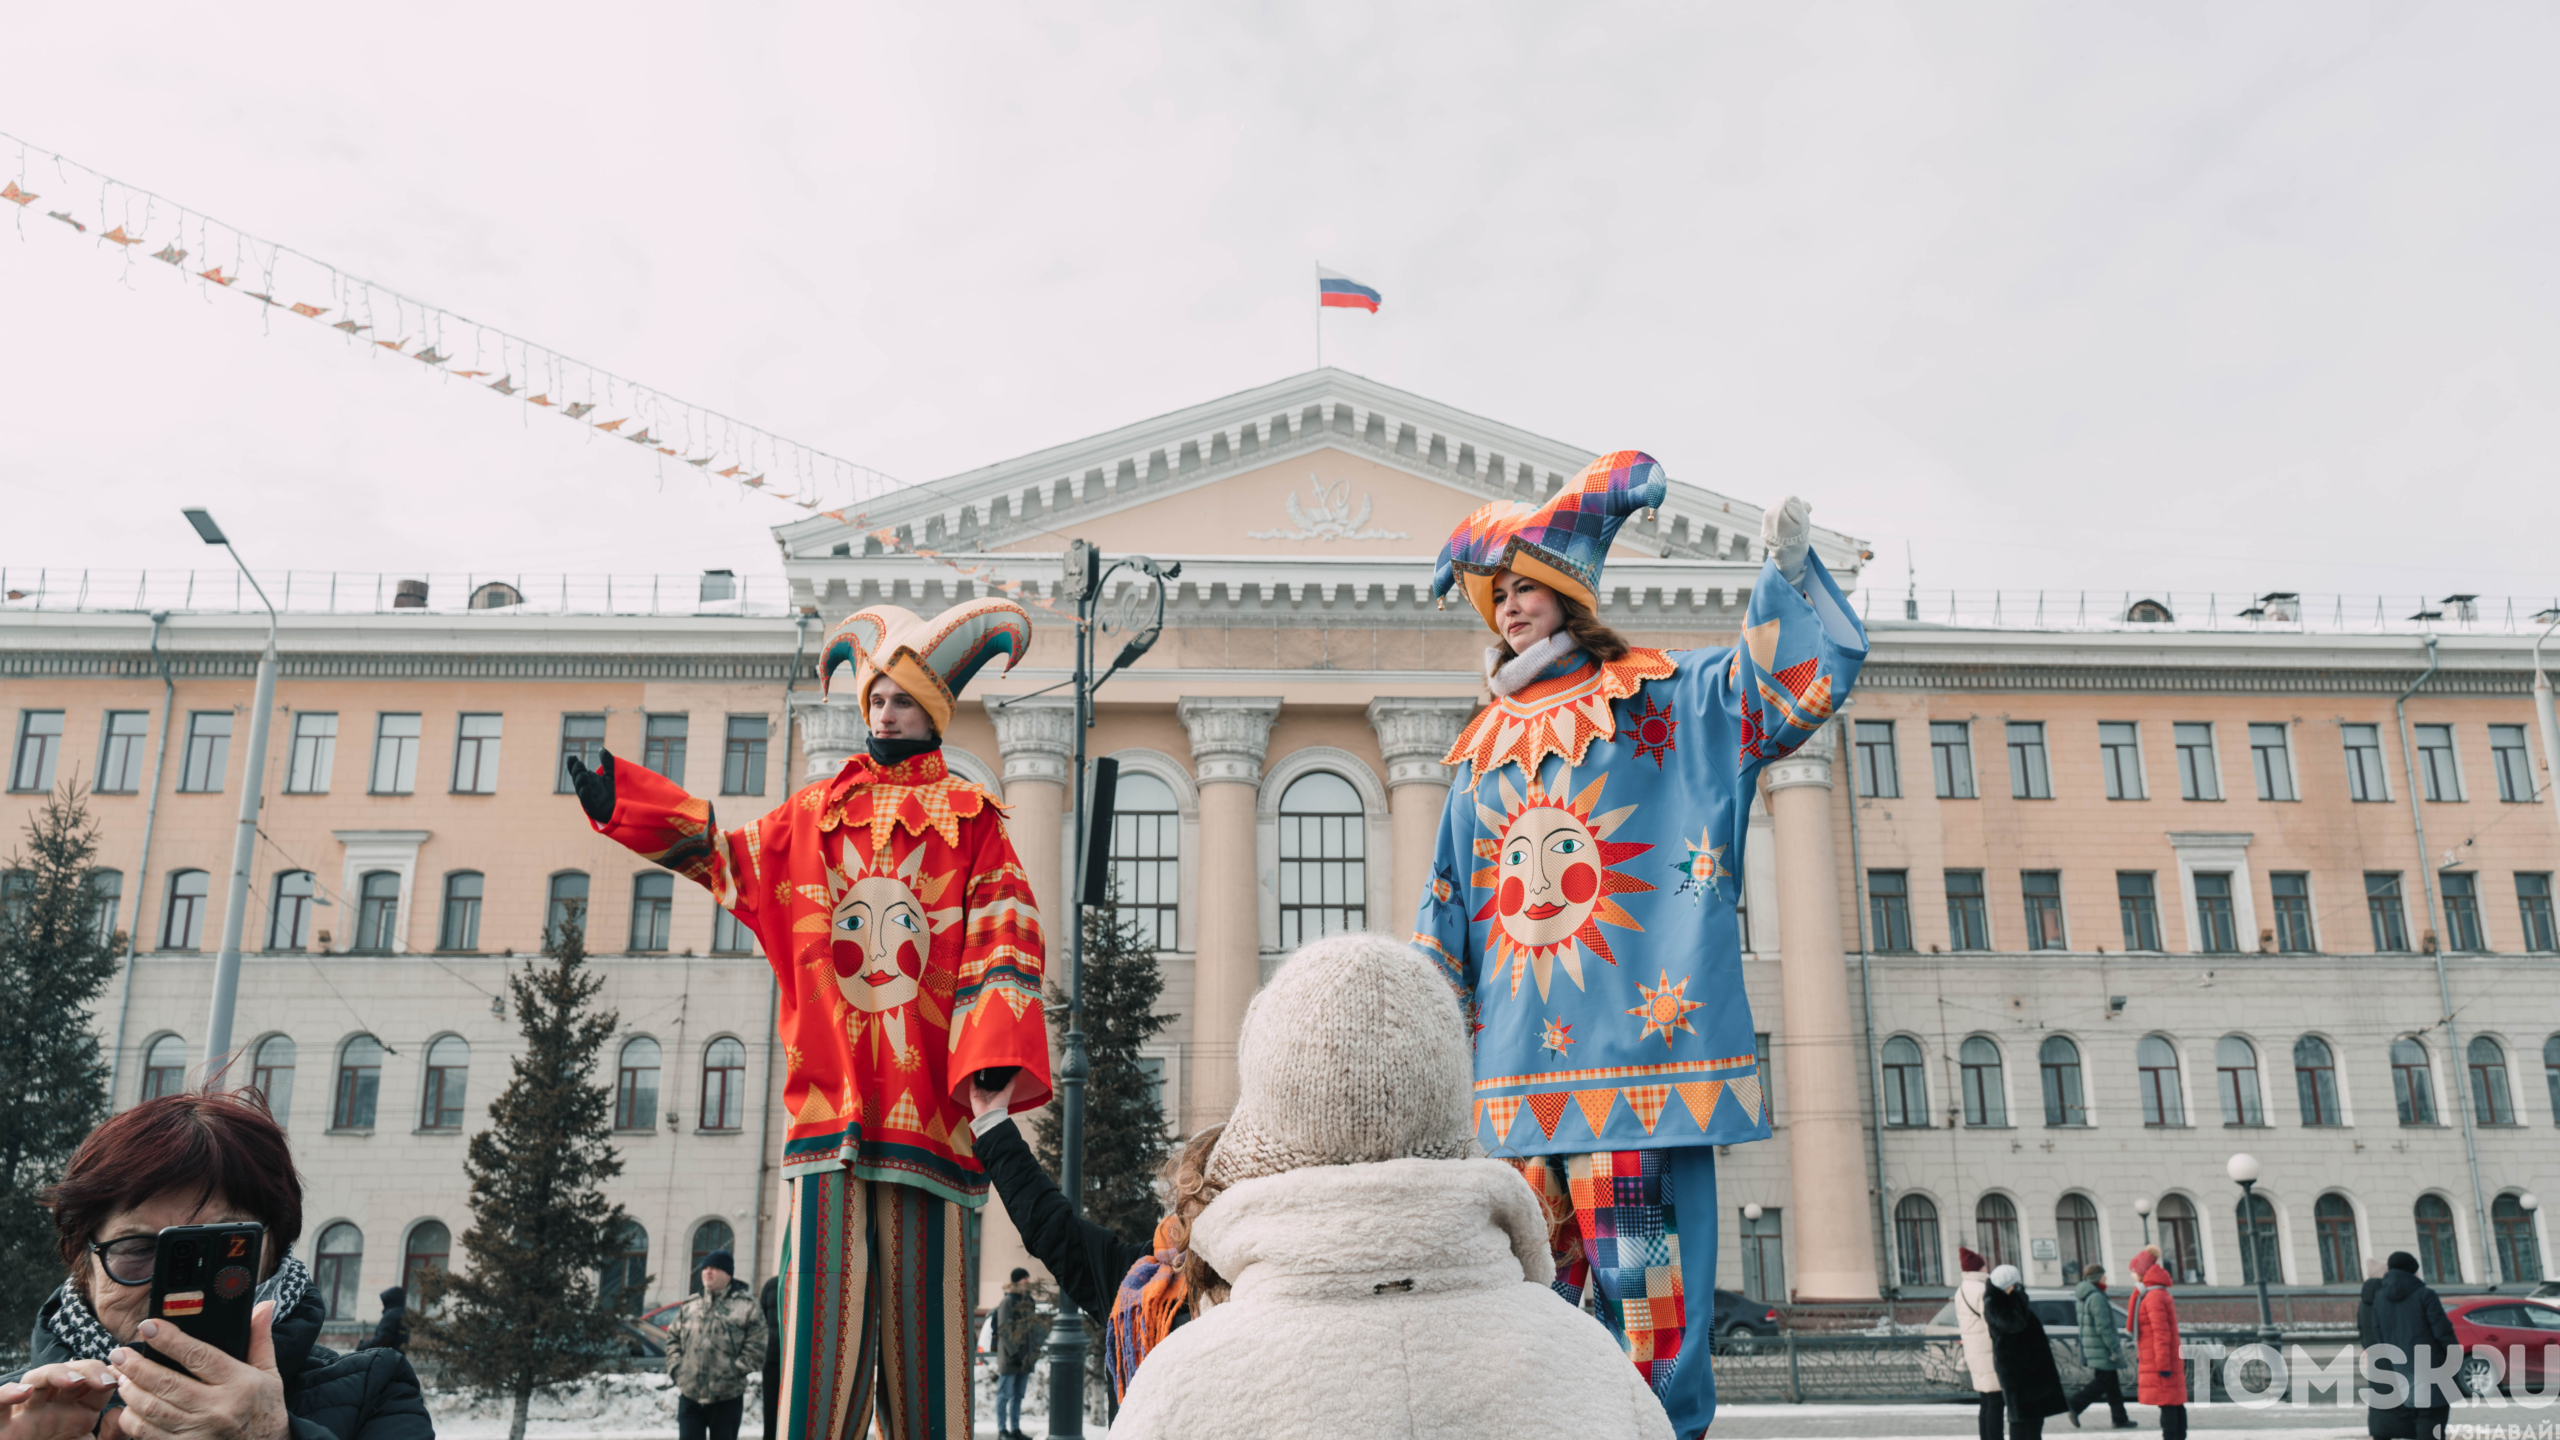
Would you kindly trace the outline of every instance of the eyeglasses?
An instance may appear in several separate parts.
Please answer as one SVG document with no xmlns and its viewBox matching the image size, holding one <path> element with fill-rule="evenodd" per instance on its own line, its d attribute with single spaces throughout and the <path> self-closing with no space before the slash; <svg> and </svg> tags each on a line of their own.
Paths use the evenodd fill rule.
<svg viewBox="0 0 2560 1440">
<path fill-rule="evenodd" d="M 150 1284 L 156 1268 L 157 1237 L 135 1236 L 101 1244 L 94 1241 L 88 1243 L 87 1249 L 98 1258 L 108 1277 L 117 1283 L 129 1287 Z"/>
</svg>

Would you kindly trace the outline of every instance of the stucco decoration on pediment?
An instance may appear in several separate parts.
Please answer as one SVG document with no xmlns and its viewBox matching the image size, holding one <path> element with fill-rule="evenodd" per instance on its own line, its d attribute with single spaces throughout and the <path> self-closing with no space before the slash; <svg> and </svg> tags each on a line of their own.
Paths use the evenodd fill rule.
<svg viewBox="0 0 2560 1440">
<path fill-rule="evenodd" d="M 1345 478 L 1329 485 L 1313 471 L 1308 472 L 1309 498 L 1304 506 L 1295 490 L 1284 496 L 1284 508 L 1293 528 L 1245 532 L 1248 538 L 1267 540 L 1409 540 L 1410 532 L 1365 528 L 1374 508 L 1374 497 L 1363 492 L 1355 502 L 1350 498 L 1351 482 Z"/>
</svg>

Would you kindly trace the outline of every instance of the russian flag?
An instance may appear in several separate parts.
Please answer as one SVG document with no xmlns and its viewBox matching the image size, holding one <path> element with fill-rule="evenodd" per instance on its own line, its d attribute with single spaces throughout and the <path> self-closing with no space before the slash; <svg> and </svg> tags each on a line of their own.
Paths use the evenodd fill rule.
<svg viewBox="0 0 2560 1440">
<path fill-rule="evenodd" d="M 1319 268 L 1320 307 L 1359 308 L 1375 314 L 1381 303 L 1380 292 L 1349 277 Z"/>
</svg>

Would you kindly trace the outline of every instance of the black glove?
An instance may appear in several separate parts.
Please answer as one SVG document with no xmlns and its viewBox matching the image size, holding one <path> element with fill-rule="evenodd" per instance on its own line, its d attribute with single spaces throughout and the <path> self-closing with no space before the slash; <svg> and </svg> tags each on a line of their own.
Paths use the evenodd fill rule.
<svg viewBox="0 0 2560 1440">
<path fill-rule="evenodd" d="M 566 757 L 565 764 L 583 809 L 592 822 L 599 825 L 609 822 L 615 810 L 614 757 L 606 750 L 597 769 L 590 770 L 576 755 Z"/>
</svg>

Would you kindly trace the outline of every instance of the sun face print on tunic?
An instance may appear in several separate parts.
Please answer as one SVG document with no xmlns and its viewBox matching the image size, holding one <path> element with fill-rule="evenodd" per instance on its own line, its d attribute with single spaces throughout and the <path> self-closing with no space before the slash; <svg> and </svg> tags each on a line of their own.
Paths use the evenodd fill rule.
<svg viewBox="0 0 2560 1440">
<path fill-rule="evenodd" d="M 831 869 L 828 876 L 829 909 L 824 937 L 803 950 L 804 968 L 831 972 L 845 1008 L 843 1020 L 855 1052 L 873 1065 L 890 1064 L 910 1072 L 922 1064 L 921 1039 L 924 1031 L 948 1028 L 948 1015 L 924 990 L 922 982 L 934 933 L 958 922 L 958 907 L 929 909 L 928 899 L 939 899 L 950 891 L 953 877 L 921 874 L 925 851 L 919 846 L 896 871 L 865 870 L 853 877 Z"/>
<path fill-rule="evenodd" d="M 1576 988 L 1584 987 L 1583 953 L 1616 964 L 1602 923 L 1639 931 L 1642 927 L 1611 897 L 1655 888 L 1617 867 L 1652 847 L 1609 840 L 1636 806 L 1593 815 L 1605 776 L 1571 799 L 1547 795 L 1532 779 L 1524 795 L 1507 777 L 1500 782 L 1501 811 L 1479 805 L 1479 817 L 1496 838 L 1476 841 L 1477 855 L 1492 862 L 1474 872 L 1473 885 L 1492 893 L 1474 919 L 1491 921 L 1491 966 L 1486 983 L 1499 982 L 1508 969 L 1511 994 L 1518 995 L 1524 971 L 1533 974 L 1540 999 L 1549 996 L 1553 969 L 1560 967 Z"/>
</svg>

